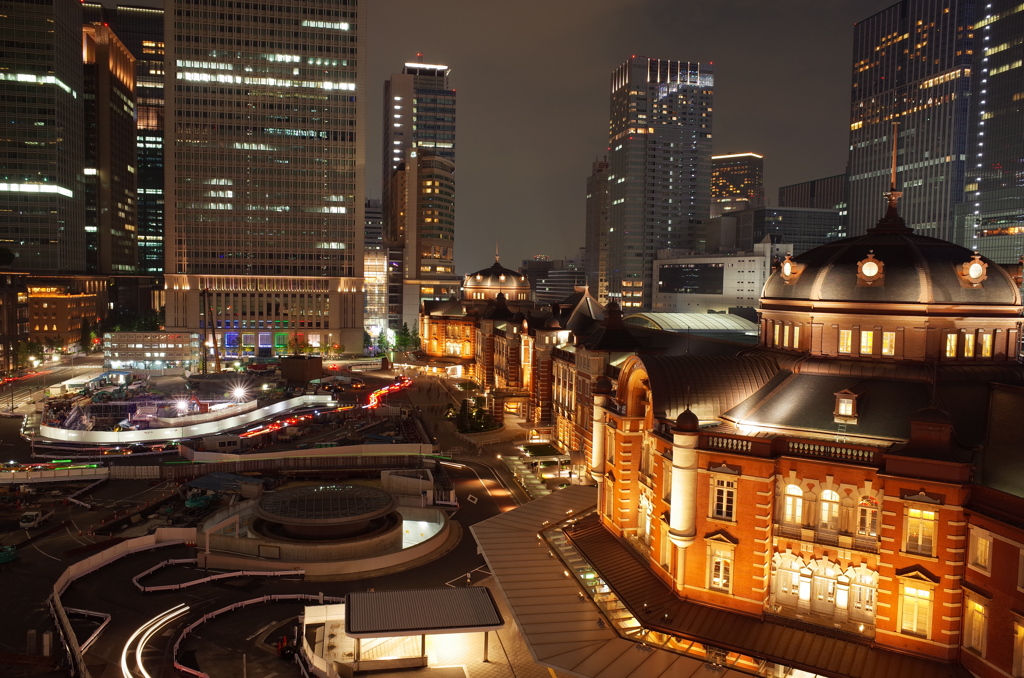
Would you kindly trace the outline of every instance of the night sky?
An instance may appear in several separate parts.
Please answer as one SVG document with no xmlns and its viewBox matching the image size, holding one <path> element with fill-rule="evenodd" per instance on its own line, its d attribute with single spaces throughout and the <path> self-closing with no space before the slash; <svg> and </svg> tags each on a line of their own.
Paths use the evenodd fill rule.
<svg viewBox="0 0 1024 678">
<path fill-rule="evenodd" d="M 422 51 L 425 62 L 450 65 L 452 86 L 458 91 L 456 262 L 459 274 L 489 266 L 498 238 L 502 263 L 513 269 L 531 255 L 574 256 L 584 241 L 585 180 L 594 160 L 607 152 L 610 72 L 631 55 L 715 63 L 714 154 L 753 151 L 765 155 L 766 197 L 774 205 L 778 187 L 844 172 L 848 147 L 849 91 L 853 24 L 893 4 L 895 0 L 519 0 L 513 2 L 490 0 L 385 0 L 365 3 L 363 29 L 369 28 L 367 196 L 379 197 L 383 81 Z"/>
</svg>

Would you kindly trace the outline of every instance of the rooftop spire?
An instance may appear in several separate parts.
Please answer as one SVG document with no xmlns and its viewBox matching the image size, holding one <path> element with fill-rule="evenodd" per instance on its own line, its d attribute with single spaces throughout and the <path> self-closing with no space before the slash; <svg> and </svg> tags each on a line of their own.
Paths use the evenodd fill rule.
<svg viewBox="0 0 1024 678">
<path fill-rule="evenodd" d="M 889 191 L 884 194 L 888 203 L 885 216 L 879 220 L 874 228 L 869 229 L 870 233 L 886 232 L 895 233 L 910 233 L 914 230 L 907 227 L 905 221 L 899 216 L 897 205 L 902 193 L 897 190 L 898 127 L 899 123 L 896 119 L 892 123 L 892 147 Z"/>
</svg>

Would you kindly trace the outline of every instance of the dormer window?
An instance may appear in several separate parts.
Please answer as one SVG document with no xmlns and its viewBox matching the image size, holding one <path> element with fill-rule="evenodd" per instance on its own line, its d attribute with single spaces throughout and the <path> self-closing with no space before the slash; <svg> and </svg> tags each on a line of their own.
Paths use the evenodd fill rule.
<svg viewBox="0 0 1024 678">
<path fill-rule="evenodd" d="M 962 264 L 958 272 L 962 286 L 973 289 L 982 287 L 981 283 L 987 278 L 987 270 L 988 264 L 980 259 L 980 255 L 975 253 L 970 260 Z"/>
<path fill-rule="evenodd" d="M 874 287 L 881 286 L 884 280 L 884 263 L 876 259 L 873 251 L 870 251 L 865 259 L 858 262 L 858 286 L 870 286 Z"/>
<path fill-rule="evenodd" d="M 854 387 L 849 389 L 845 389 L 835 394 L 835 405 L 833 414 L 835 423 L 848 424 L 857 424 L 859 415 L 858 408 L 858 400 L 863 390 L 857 387 Z"/>
</svg>

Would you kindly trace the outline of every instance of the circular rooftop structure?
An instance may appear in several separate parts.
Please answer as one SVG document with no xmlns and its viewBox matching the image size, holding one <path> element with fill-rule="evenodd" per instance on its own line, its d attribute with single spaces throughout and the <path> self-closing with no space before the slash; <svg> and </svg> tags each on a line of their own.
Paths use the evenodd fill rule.
<svg viewBox="0 0 1024 678">
<path fill-rule="evenodd" d="M 393 513 L 397 505 L 395 498 L 389 493 L 383 490 L 363 485 L 330 484 L 326 485 L 310 485 L 284 489 L 266 494 L 258 501 L 256 514 L 269 525 L 271 531 L 281 536 L 299 539 L 336 539 L 362 535 L 376 530 L 381 522 Z"/>
<path fill-rule="evenodd" d="M 875 228 L 862 236 L 848 238 L 825 244 L 794 257 L 787 257 L 769 278 L 764 287 L 762 302 L 807 301 L 907 304 L 942 304 L 1019 307 L 1021 303 L 1019 288 L 1004 268 L 966 248 L 947 241 L 917 234 L 908 228 L 896 229 Z"/>
<path fill-rule="evenodd" d="M 532 292 L 532 286 L 529 278 L 519 272 L 501 266 L 496 260 L 492 266 L 467 275 L 464 280 L 463 287 L 464 300 L 483 300 L 496 298 L 498 293 L 503 293 L 508 301 L 517 301 L 530 299 Z"/>
</svg>

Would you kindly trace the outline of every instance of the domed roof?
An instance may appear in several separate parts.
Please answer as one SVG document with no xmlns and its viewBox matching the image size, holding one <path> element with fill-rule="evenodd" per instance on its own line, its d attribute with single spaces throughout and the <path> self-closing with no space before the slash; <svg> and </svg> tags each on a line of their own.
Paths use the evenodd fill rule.
<svg viewBox="0 0 1024 678">
<path fill-rule="evenodd" d="M 689 432 L 691 433 L 700 431 L 700 425 L 698 417 L 688 407 L 676 417 L 675 427 L 678 432 Z"/>
<path fill-rule="evenodd" d="M 983 305 L 1021 305 L 1020 289 L 1002 267 L 966 248 L 947 241 L 917 234 L 907 228 L 891 206 L 889 214 L 865 235 L 831 242 L 794 257 L 787 257 L 765 283 L 762 301 L 785 300 L 840 301 L 880 303 Z"/>
<path fill-rule="evenodd" d="M 516 271 L 501 266 L 496 260 L 492 266 L 467 275 L 464 283 L 464 287 L 479 287 L 507 289 L 511 288 L 515 289 L 520 288 L 527 290 L 531 289 L 530 281 L 526 276 Z"/>
</svg>

